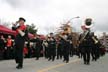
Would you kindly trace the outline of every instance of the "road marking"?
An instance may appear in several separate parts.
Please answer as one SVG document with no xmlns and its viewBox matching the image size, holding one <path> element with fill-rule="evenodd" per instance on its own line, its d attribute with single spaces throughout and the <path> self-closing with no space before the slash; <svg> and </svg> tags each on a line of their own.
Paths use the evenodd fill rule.
<svg viewBox="0 0 108 72">
<path fill-rule="evenodd" d="M 61 67 L 68 64 L 73 63 L 80 61 L 80 59 L 76 59 L 74 60 L 73 60 L 68 63 L 64 63 L 56 65 L 46 68 L 36 71 L 39 72 L 47 72 L 45 71 L 51 70 L 56 68 Z"/>
</svg>

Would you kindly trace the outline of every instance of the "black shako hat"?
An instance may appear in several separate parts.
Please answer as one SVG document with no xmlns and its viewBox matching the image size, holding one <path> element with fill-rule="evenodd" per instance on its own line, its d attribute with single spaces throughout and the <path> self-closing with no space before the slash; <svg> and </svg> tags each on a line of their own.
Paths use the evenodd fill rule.
<svg viewBox="0 0 108 72">
<path fill-rule="evenodd" d="M 22 16 L 21 18 L 20 16 L 19 21 L 23 20 L 25 22 L 26 21 Z"/>
</svg>

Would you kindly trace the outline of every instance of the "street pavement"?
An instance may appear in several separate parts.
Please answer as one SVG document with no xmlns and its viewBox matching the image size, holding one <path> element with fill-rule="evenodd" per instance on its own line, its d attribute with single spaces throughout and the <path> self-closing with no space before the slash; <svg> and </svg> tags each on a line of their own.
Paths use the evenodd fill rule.
<svg viewBox="0 0 108 72">
<path fill-rule="evenodd" d="M 95 62 L 96 61 L 91 61 L 91 64 L 89 65 L 85 65 L 83 64 L 83 60 L 78 58 L 77 56 L 71 57 L 70 58 L 70 62 L 68 63 L 64 63 L 63 60 L 48 61 L 48 60 L 44 58 L 40 58 L 39 60 L 35 60 L 35 58 L 25 59 L 24 60 L 24 65 L 23 69 L 19 69 L 19 70 L 15 68 L 16 66 L 16 64 L 14 60 L 6 60 L 0 61 L 0 72 L 108 72 L 108 54 L 106 54 L 106 55 L 100 58 L 100 59 Z"/>
</svg>

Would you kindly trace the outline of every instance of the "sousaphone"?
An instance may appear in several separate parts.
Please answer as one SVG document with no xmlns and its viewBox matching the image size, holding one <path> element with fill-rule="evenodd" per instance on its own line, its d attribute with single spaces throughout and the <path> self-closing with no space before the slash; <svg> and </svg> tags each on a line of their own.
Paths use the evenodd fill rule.
<svg viewBox="0 0 108 72">
<path fill-rule="evenodd" d="M 88 30 L 89 29 L 93 26 L 92 21 L 92 19 L 90 18 L 86 18 L 85 22 L 85 26 Z"/>
</svg>

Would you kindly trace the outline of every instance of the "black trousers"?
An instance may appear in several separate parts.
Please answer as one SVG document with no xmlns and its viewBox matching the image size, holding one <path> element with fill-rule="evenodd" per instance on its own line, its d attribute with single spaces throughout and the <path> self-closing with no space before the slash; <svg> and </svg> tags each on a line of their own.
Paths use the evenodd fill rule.
<svg viewBox="0 0 108 72">
<path fill-rule="evenodd" d="M 50 59 L 55 60 L 56 52 L 56 48 L 49 48 L 49 61 Z"/>
<path fill-rule="evenodd" d="M 3 52 L 4 51 L 0 50 L 0 60 L 3 60 Z"/>
<path fill-rule="evenodd" d="M 90 55 L 91 51 L 90 47 L 84 47 L 82 54 L 83 55 L 83 59 L 85 63 L 90 63 Z"/>
<path fill-rule="evenodd" d="M 67 61 L 68 63 L 69 59 L 69 52 L 70 48 L 69 50 L 70 47 L 68 43 L 67 45 L 63 47 L 63 53 L 64 61 Z"/>
<path fill-rule="evenodd" d="M 69 61 L 69 52 L 67 51 L 66 50 L 63 56 L 64 56 L 64 61 Z"/>
<path fill-rule="evenodd" d="M 96 55 L 97 57 L 96 52 L 96 48 L 94 47 L 92 47 L 91 56 L 92 56 L 92 60 L 96 60 L 97 59 Z"/>
<path fill-rule="evenodd" d="M 70 44 L 69 48 L 70 46 L 69 50 L 70 48 L 69 53 L 71 57 L 74 55 L 75 51 L 72 44 Z"/>
<path fill-rule="evenodd" d="M 60 59 L 58 58 L 62 59 L 63 53 L 62 55 L 63 51 L 62 53 L 62 48 L 57 48 L 57 59 Z"/>
<path fill-rule="evenodd" d="M 35 50 L 35 54 L 37 61 L 39 59 L 40 55 L 40 50 L 41 52 L 40 48 L 36 48 Z"/>
<path fill-rule="evenodd" d="M 21 39 L 17 39 L 15 42 L 15 52 L 14 50 L 15 55 L 15 59 L 16 63 L 17 63 L 21 66 L 23 66 L 23 51 L 25 40 Z"/>
<path fill-rule="evenodd" d="M 6 59 L 12 59 L 13 57 L 13 51 L 12 47 L 7 47 L 7 50 L 5 50 L 6 52 L 5 56 L 6 54 Z"/>
<path fill-rule="evenodd" d="M 4 46 L 1 46 L 0 44 L 0 60 L 3 60 L 4 58 Z"/>
<path fill-rule="evenodd" d="M 48 47 L 45 47 L 45 53 L 44 51 L 45 57 L 46 58 L 48 58 Z"/>
</svg>

